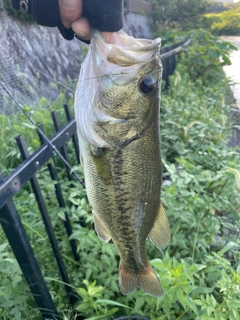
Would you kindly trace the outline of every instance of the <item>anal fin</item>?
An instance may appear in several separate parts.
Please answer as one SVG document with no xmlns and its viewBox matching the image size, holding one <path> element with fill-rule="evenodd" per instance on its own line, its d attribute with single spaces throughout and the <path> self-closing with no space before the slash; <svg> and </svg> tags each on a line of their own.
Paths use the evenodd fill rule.
<svg viewBox="0 0 240 320">
<path fill-rule="evenodd" d="M 163 206 L 161 202 L 160 206 L 154 225 L 148 236 L 155 246 L 159 249 L 164 249 L 169 244 L 171 236 L 170 228 L 168 220 Z"/>
<path fill-rule="evenodd" d="M 108 242 L 110 241 L 111 237 L 108 231 L 103 223 L 100 219 L 95 212 L 93 212 L 94 218 L 94 223 L 95 229 L 100 239 L 104 241 L 104 242 Z"/>
<path fill-rule="evenodd" d="M 120 262 L 119 269 L 119 282 L 120 290 L 124 295 L 128 294 L 132 292 L 139 287 L 141 289 L 150 295 L 153 296 L 159 297 L 163 295 L 163 291 L 160 283 L 151 265 L 148 262 L 148 266 L 143 270 L 137 272 L 133 270 L 128 270 L 123 266 L 122 262 Z"/>
</svg>

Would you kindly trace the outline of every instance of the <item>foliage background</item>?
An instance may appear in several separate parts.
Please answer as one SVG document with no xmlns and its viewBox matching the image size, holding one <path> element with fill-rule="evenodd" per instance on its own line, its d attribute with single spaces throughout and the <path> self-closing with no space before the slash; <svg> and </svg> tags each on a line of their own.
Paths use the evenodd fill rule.
<svg viewBox="0 0 240 320">
<path fill-rule="evenodd" d="M 184 31 L 197 30 L 195 29 L 203 28 L 211 32 L 216 35 L 240 35 L 240 3 L 225 3 L 206 0 L 172 0 L 168 1 L 162 0 L 151 0 L 153 10 L 151 14 L 151 17 L 153 21 L 153 29 L 158 34 L 164 35 L 166 33 L 173 30 Z"/>
<path fill-rule="evenodd" d="M 160 298 L 151 297 L 139 290 L 127 296 L 121 296 L 118 287 L 118 268 L 119 258 L 113 244 L 107 244 L 100 241 L 93 228 L 93 220 L 87 199 L 85 189 L 78 184 L 67 180 L 64 169 L 56 158 L 52 159 L 58 171 L 66 203 L 66 209 L 72 221 L 74 232 L 72 236 L 77 241 L 81 262 L 79 266 L 73 260 L 68 240 L 63 227 L 64 210 L 58 207 L 55 197 L 54 183 L 50 178 L 46 167 L 42 168 L 37 175 L 71 280 L 78 301 L 74 308 L 69 306 L 44 227 L 30 186 L 26 185 L 14 198 L 14 200 L 58 310 L 65 320 L 74 319 L 77 312 L 87 319 L 113 319 L 118 316 L 134 314 L 143 315 L 153 320 L 182 319 L 223 319 L 238 320 L 240 312 L 240 283 L 239 196 L 240 182 L 239 149 L 229 148 L 229 141 L 233 124 L 229 116 L 232 109 L 232 96 L 227 82 L 222 71 L 222 66 L 229 63 L 228 52 L 234 47 L 229 43 L 223 42 L 201 30 L 190 34 L 193 40 L 191 46 L 185 50 L 170 81 L 170 88 L 162 93 L 161 114 L 161 143 L 164 168 L 164 180 L 162 198 L 171 224 L 172 238 L 170 246 L 161 253 L 147 240 L 148 254 L 165 291 L 165 295 Z M 0 232 L 0 311 L 2 319 L 41 319 L 5 236 Z M 5 176 L 20 163 L 20 156 L 13 137 L 21 133 L 26 137 L 30 152 L 38 148 L 39 142 L 35 131 L 21 115 L 10 118 L 0 115 L 1 136 L 1 169 Z M 47 106 L 47 101 L 42 99 L 38 110 L 32 110 L 30 106 L 25 106 L 25 110 L 37 121 L 42 121 L 48 137 L 54 132 Z M 63 94 L 54 107 L 58 112 L 62 125 L 65 121 L 62 106 L 65 101 Z M 77 162 L 70 142 L 68 146 L 72 165 Z M 75 169 L 83 177 L 82 169 L 75 165 Z M 223 60 L 219 61 L 221 55 Z"/>
<path fill-rule="evenodd" d="M 208 0 L 171 0 L 167 1 L 163 0 L 151 0 L 152 9 L 151 17 L 153 21 L 153 30 L 155 30 L 157 34 L 161 34 L 161 36 L 166 32 L 173 30 L 187 31 L 195 29 L 202 28 L 205 19 L 204 15 L 211 4 Z"/>
<path fill-rule="evenodd" d="M 216 14 L 212 13 L 206 14 L 205 17 L 206 17 L 205 26 L 209 29 L 216 35 L 240 35 L 240 4 L 236 3 L 233 8 L 227 8 L 231 10 L 229 10 L 219 13 Z"/>
</svg>

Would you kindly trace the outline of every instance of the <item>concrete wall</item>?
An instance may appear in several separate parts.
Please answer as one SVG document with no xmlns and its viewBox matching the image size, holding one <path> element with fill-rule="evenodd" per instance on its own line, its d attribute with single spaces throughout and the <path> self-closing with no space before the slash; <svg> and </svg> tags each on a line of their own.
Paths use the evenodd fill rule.
<svg viewBox="0 0 240 320">
<path fill-rule="evenodd" d="M 149 17 L 150 16 L 133 13 L 127 13 L 125 16 L 125 25 L 123 29 L 126 32 L 130 35 L 131 35 L 137 38 L 145 38 L 149 39 L 152 38 L 152 33 L 150 25 L 151 21 L 150 21 Z"/>
<path fill-rule="evenodd" d="M 152 10 L 151 5 L 149 0 L 127 0 L 125 1 L 126 5 L 125 4 L 127 10 L 132 13 L 140 13 L 149 14 L 151 11 Z"/>
</svg>

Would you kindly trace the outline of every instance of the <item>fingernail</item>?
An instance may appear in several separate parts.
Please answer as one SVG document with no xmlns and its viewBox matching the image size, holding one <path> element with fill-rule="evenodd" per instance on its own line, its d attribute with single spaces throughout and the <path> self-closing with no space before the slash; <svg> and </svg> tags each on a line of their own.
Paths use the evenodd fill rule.
<svg viewBox="0 0 240 320">
<path fill-rule="evenodd" d="M 79 4 L 80 0 L 61 0 L 61 3 L 62 7 L 63 7 L 68 10 L 73 10 L 77 9 Z"/>
<path fill-rule="evenodd" d="M 78 38 L 84 40 L 89 40 L 89 34 L 83 32 L 75 29 L 73 27 L 73 30 Z"/>
<path fill-rule="evenodd" d="M 81 17 L 81 18 L 71 24 L 71 26 L 76 35 L 81 39 L 85 40 L 89 40 L 90 38 L 89 34 L 90 32 L 90 27 L 88 22 L 85 17 Z"/>
</svg>

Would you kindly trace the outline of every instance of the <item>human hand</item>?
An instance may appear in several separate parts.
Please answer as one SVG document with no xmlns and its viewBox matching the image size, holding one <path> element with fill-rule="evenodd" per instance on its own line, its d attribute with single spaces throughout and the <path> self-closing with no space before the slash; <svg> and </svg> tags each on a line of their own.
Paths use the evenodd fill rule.
<svg viewBox="0 0 240 320">
<path fill-rule="evenodd" d="M 84 0 L 58 0 L 59 2 L 59 6 L 60 16 L 63 24 L 67 29 L 72 28 L 73 30 L 80 39 L 85 40 L 90 40 L 90 29 L 91 29 L 90 25 L 88 21 L 85 17 L 82 17 L 83 8 L 83 4 L 82 1 Z M 106 42 L 109 43 L 114 44 L 119 42 L 119 38 L 117 36 L 115 32 L 102 32 L 102 34 Z"/>
<path fill-rule="evenodd" d="M 58 0 L 59 2 L 59 6 L 60 16 L 63 24 L 67 29 L 72 28 L 75 33 L 76 33 L 78 37 L 84 40 L 89 40 L 90 36 L 90 26 L 88 20 L 84 17 L 82 17 L 83 5 L 82 0 Z"/>
</svg>

